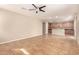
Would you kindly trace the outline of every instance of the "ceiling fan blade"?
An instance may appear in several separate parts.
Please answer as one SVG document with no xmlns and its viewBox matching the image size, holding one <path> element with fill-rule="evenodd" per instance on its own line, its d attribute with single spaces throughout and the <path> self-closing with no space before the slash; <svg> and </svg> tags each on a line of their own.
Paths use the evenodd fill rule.
<svg viewBox="0 0 79 59">
<path fill-rule="evenodd" d="M 37 9 L 36 5 L 32 4 L 36 9 Z"/>
<path fill-rule="evenodd" d="M 40 8 L 39 7 L 39 11 L 46 12 Z"/>
<path fill-rule="evenodd" d="M 43 6 L 38 8 L 40 8 L 40 9 L 45 7 L 47 6 Z"/>
<path fill-rule="evenodd" d="M 44 10 L 40 10 L 40 11 L 45 12 Z"/>
<path fill-rule="evenodd" d="M 22 7 L 22 9 L 26 10 L 26 8 Z"/>
<path fill-rule="evenodd" d="M 31 10 L 37 10 L 35 9 L 28 9 Z"/>
</svg>

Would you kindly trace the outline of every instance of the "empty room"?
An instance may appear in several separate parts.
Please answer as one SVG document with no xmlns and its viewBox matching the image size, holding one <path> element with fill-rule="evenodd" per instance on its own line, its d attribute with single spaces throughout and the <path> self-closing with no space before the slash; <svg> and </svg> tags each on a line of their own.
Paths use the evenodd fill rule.
<svg viewBox="0 0 79 59">
<path fill-rule="evenodd" d="M 3 4 L 5 5 L 0 5 L 0 55 L 78 55 L 79 53 L 79 4 Z"/>
</svg>

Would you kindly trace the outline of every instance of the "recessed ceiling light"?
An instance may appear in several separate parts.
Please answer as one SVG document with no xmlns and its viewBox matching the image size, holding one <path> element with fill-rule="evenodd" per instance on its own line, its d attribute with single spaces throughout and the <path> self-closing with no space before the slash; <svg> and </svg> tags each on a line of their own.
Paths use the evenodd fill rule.
<svg viewBox="0 0 79 59">
<path fill-rule="evenodd" d="M 58 18 L 58 16 L 55 17 Z"/>
</svg>

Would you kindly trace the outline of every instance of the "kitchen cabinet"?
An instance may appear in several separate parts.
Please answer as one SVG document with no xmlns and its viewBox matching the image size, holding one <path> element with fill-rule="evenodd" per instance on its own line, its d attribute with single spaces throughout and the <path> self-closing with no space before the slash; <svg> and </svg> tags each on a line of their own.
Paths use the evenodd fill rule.
<svg viewBox="0 0 79 59">
<path fill-rule="evenodd" d="M 67 29 L 73 29 L 73 25 L 74 27 L 73 22 L 62 22 L 60 23 L 52 23 L 51 27 L 57 29 L 55 28 Z"/>
</svg>

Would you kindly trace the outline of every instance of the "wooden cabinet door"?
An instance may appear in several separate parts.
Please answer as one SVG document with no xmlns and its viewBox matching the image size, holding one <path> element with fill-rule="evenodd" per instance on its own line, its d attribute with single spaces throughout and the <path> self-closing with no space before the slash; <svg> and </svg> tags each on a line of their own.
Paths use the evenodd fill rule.
<svg viewBox="0 0 79 59">
<path fill-rule="evenodd" d="M 65 29 L 65 35 L 74 35 L 74 29 Z"/>
</svg>

